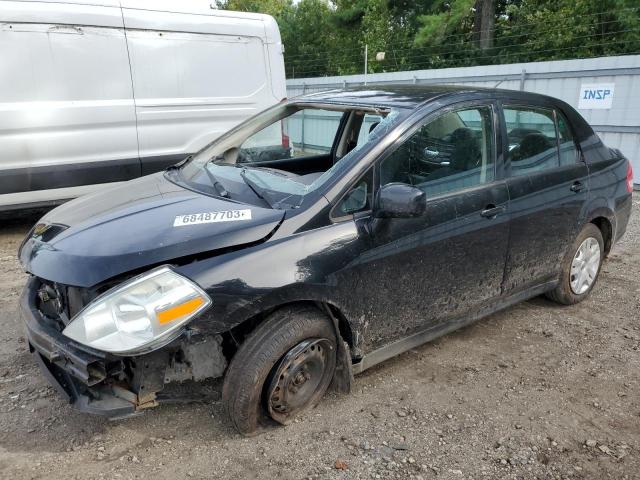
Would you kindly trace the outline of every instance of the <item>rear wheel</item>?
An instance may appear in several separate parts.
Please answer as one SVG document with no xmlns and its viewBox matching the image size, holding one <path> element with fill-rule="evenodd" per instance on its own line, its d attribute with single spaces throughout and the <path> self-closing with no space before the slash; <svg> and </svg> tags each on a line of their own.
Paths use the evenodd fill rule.
<svg viewBox="0 0 640 480">
<path fill-rule="evenodd" d="M 226 374 L 223 387 L 223 401 L 234 426 L 243 434 L 250 435 L 259 428 L 274 423 L 287 424 L 295 417 L 317 403 L 329 387 L 335 371 L 336 361 L 336 338 L 333 324 L 323 313 L 311 306 L 284 308 L 275 312 L 246 339 L 232 360 Z"/>
<path fill-rule="evenodd" d="M 596 283 L 601 267 L 604 256 L 604 243 L 602 234 L 598 227 L 593 224 L 589 223 L 582 230 L 574 242 L 563 262 L 559 284 L 555 289 L 547 293 L 548 298 L 565 305 L 578 303 L 588 296 Z"/>
</svg>

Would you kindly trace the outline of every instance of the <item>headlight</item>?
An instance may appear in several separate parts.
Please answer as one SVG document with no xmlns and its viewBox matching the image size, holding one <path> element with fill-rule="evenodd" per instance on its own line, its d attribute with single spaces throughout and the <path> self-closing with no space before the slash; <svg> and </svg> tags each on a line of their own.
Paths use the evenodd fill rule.
<svg viewBox="0 0 640 480">
<path fill-rule="evenodd" d="M 77 314 L 63 331 L 64 335 L 84 345 L 115 354 L 138 354 L 156 349 L 168 343 L 180 334 L 180 328 L 192 318 L 210 306 L 211 301 L 205 292 L 192 282 L 165 266 L 136 277 L 98 297 Z"/>
</svg>

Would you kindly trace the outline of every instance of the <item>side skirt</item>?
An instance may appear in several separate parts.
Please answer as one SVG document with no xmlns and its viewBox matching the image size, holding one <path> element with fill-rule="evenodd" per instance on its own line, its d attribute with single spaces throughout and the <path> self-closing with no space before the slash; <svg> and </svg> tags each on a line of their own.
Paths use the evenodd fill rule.
<svg viewBox="0 0 640 480">
<path fill-rule="evenodd" d="M 407 337 L 384 346 L 367 354 L 357 363 L 353 363 L 353 373 L 357 374 L 382 362 L 423 344 L 475 322 L 489 315 L 546 292 L 556 287 L 558 281 L 554 280 L 528 289 L 505 298 L 491 305 L 446 323 L 430 327 L 413 334 Z"/>
</svg>

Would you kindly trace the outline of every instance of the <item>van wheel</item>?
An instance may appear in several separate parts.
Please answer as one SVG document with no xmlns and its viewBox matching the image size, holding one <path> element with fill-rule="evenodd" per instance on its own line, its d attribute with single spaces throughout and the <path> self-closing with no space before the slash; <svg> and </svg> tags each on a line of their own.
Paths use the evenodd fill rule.
<svg viewBox="0 0 640 480">
<path fill-rule="evenodd" d="M 334 327 L 330 320 L 316 308 L 309 306 L 282 308 L 269 316 L 243 343 L 231 361 L 224 380 L 222 400 L 235 428 L 244 435 L 251 435 L 259 428 L 275 423 L 287 424 L 296 416 L 318 403 L 331 383 L 336 368 L 336 336 Z"/>
<path fill-rule="evenodd" d="M 587 297 L 593 288 L 599 275 L 604 255 L 604 243 L 601 231 L 594 224 L 588 223 L 582 230 L 574 242 L 563 262 L 559 285 L 553 290 L 547 293 L 547 297 L 556 302 L 567 305 L 578 303 Z"/>
</svg>

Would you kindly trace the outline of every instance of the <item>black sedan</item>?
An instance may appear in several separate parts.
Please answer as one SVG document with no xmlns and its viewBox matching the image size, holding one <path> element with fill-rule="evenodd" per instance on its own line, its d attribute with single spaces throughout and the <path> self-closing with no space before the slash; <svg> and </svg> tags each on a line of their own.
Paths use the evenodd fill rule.
<svg viewBox="0 0 640 480">
<path fill-rule="evenodd" d="M 460 87 L 393 87 L 322 92 L 280 103 L 228 132 L 197 154 L 162 173 L 147 176 L 68 203 L 50 212 L 31 230 L 19 251 L 21 263 L 30 276 L 20 302 L 31 351 L 49 379 L 78 409 L 114 417 L 130 416 L 171 397 L 169 385 L 225 377 L 221 395 L 235 427 L 246 435 L 269 423 L 286 423 L 320 399 L 328 388 L 349 392 L 353 374 L 510 305 L 543 293 L 562 305 L 580 302 L 593 290 L 604 258 L 625 230 L 631 212 L 632 178 L 630 163 L 619 151 L 607 148 L 580 115 L 563 101 L 530 93 Z"/>
</svg>

